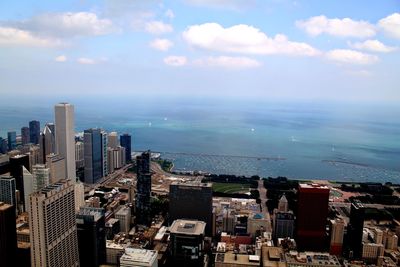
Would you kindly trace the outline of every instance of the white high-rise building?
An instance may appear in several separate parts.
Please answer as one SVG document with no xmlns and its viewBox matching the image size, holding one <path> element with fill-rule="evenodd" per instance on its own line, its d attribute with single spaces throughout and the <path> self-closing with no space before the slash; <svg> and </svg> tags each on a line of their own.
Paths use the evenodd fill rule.
<svg viewBox="0 0 400 267">
<path fill-rule="evenodd" d="M 66 103 L 62 103 L 55 105 L 55 115 L 56 141 L 58 154 L 64 157 L 66 165 L 66 174 L 67 178 L 75 183 L 76 179 L 75 146 L 74 118 L 74 106 L 70 104 Z"/>
<path fill-rule="evenodd" d="M 29 195 L 32 193 L 33 193 L 33 175 L 24 167 L 26 166 L 22 166 L 23 173 L 23 177 L 24 195 L 25 211 L 29 213 L 30 207 Z"/>
<path fill-rule="evenodd" d="M 33 185 L 33 192 L 36 192 L 49 185 L 50 177 L 50 173 L 49 168 L 46 168 L 46 165 L 42 164 L 32 165 Z"/>
<path fill-rule="evenodd" d="M 30 195 L 30 207 L 29 218 L 31 251 L 31 267 L 41 267 L 62 266 L 75 267 L 79 266 L 79 258 L 77 232 L 75 213 L 74 194 L 74 184 L 69 180 L 62 180 L 44 188 L 37 192 Z"/>
<path fill-rule="evenodd" d="M 82 208 L 85 204 L 84 193 L 84 186 L 82 182 L 81 181 L 77 181 L 75 185 L 75 208 L 76 212 L 78 212 L 81 206 Z"/>
</svg>

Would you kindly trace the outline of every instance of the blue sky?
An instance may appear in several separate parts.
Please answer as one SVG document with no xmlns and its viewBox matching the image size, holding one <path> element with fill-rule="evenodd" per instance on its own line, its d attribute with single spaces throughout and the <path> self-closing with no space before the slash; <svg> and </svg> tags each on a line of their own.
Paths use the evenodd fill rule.
<svg viewBox="0 0 400 267">
<path fill-rule="evenodd" d="M 234 0 L 194 0 L 160 1 L 156 0 L 52 1 L 6 1 L 0 1 L 0 91 L 3 96 L 60 96 L 77 95 L 85 97 L 94 95 L 109 96 L 160 96 L 164 95 L 253 98 L 259 99 L 326 100 L 372 102 L 395 102 L 400 100 L 400 77 L 399 73 L 400 53 L 400 1 L 368 1 Z"/>
</svg>

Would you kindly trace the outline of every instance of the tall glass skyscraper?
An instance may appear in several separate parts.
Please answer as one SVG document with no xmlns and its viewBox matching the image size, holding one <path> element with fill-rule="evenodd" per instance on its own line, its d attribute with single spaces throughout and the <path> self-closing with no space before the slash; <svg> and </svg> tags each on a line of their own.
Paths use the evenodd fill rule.
<svg viewBox="0 0 400 267">
<path fill-rule="evenodd" d="M 38 144 L 39 143 L 40 131 L 40 122 L 35 120 L 29 122 L 30 140 L 30 142 L 34 144 Z"/>
<path fill-rule="evenodd" d="M 29 127 L 22 127 L 21 130 L 21 139 L 22 145 L 28 144 L 30 141 L 30 131 Z"/>
<path fill-rule="evenodd" d="M 126 133 L 120 136 L 120 145 L 125 148 L 126 158 L 126 162 L 130 162 L 132 161 L 131 152 L 131 135 Z"/>
<path fill-rule="evenodd" d="M 16 148 L 16 132 L 14 131 L 10 131 L 12 132 L 8 132 L 7 137 L 8 135 L 8 150 L 12 150 Z"/>
<path fill-rule="evenodd" d="M 108 174 L 107 169 L 107 134 L 100 129 L 92 128 L 84 131 L 84 163 L 85 161 L 84 170 L 84 181 L 91 184 L 95 183 L 100 179 Z"/>
</svg>

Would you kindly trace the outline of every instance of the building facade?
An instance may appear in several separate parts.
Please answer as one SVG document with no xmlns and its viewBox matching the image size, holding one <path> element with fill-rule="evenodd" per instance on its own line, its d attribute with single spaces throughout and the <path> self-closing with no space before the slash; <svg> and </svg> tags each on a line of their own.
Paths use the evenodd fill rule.
<svg viewBox="0 0 400 267">
<path fill-rule="evenodd" d="M 6 203 L 0 202 L 0 266 L 4 267 L 13 266 L 17 266 L 17 258 L 16 256 L 17 248 L 16 219 L 15 211 L 15 207 Z"/>
<path fill-rule="evenodd" d="M 34 144 L 39 144 L 40 128 L 40 122 L 38 121 L 34 120 L 29 122 L 30 141 L 30 142 Z"/>
<path fill-rule="evenodd" d="M 120 145 L 125 148 L 126 157 L 125 155 L 125 157 L 127 162 L 131 162 L 132 160 L 131 151 L 132 153 L 131 146 L 132 148 L 131 135 L 126 133 L 120 136 Z"/>
<path fill-rule="evenodd" d="M 147 225 L 151 223 L 150 212 L 151 182 L 151 178 L 152 176 L 150 168 L 151 160 L 151 152 L 147 151 L 142 153 L 142 155 L 137 156 L 136 160 L 137 174 L 137 178 L 136 199 L 135 203 L 137 223 Z"/>
<path fill-rule="evenodd" d="M 107 135 L 102 129 L 92 128 L 84 131 L 84 179 L 85 183 L 93 184 L 108 174 L 107 159 Z"/>
</svg>

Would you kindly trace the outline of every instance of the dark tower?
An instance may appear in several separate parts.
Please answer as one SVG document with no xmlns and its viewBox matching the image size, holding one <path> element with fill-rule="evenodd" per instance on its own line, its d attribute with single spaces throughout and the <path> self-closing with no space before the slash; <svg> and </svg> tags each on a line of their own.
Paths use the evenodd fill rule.
<svg viewBox="0 0 400 267">
<path fill-rule="evenodd" d="M 30 142 L 34 144 L 38 144 L 39 143 L 40 129 L 40 122 L 35 120 L 29 122 L 30 140 Z"/>
<path fill-rule="evenodd" d="M 137 156 L 136 160 L 137 172 L 137 181 L 136 200 L 135 204 L 136 208 L 136 216 L 138 224 L 143 224 L 148 225 L 151 223 L 150 212 L 150 207 L 151 185 L 151 176 L 152 176 L 150 168 L 151 158 L 151 153 L 152 152 L 148 151 L 141 154 L 143 155 Z"/>
<path fill-rule="evenodd" d="M 23 170 L 22 166 L 24 166 L 28 171 L 30 168 L 29 159 L 29 155 L 17 155 L 15 156 L 10 158 L 9 165 L 9 167 L 10 175 L 15 178 L 16 182 L 16 189 L 19 190 L 20 194 L 20 202 L 24 204 L 24 199 L 23 174 Z"/>
<path fill-rule="evenodd" d="M 15 207 L 11 205 L 0 202 L 0 262 L 0 267 L 15 266 L 17 265 L 16 259 L 17 243 L 16 230 L 16 226 Z"/>
<path fill-rule="evenodd" d="M 22 145 L 28 144 L 30 141 L 30 132 L 29 127 L 22 127 L 21 130 L 21 139 Z"/>
<path fill-rule="evenodd" d="M 130 162 L 132 161 L 131 150 L 131 135 L 126 133 L 120 136 L 120 145 L 125 148 L 126 158 L 126 162 Z"/>
<path fill-rule="evenodd" d="M 358 259 L 361 258 L 362 248 L 362 242 L 363 230 L 365 215 L 365 208 L 362 203 L 357 200 L 351 204 L 350 222 L 348 228 L 348 245 L 350 254 L 352 254 L 352 258 Z"/>
<path fill-rule="evenodd" d="M 328 212 L 329 196 L 330 191 L 328 187 L 315 184 L 299 184 L 298 199 L 297 222 L 297 245 L 300 250 L 308 250 L 319 251 L 327 249 L 327 240 L 326 229 Z"/>
</svg>

